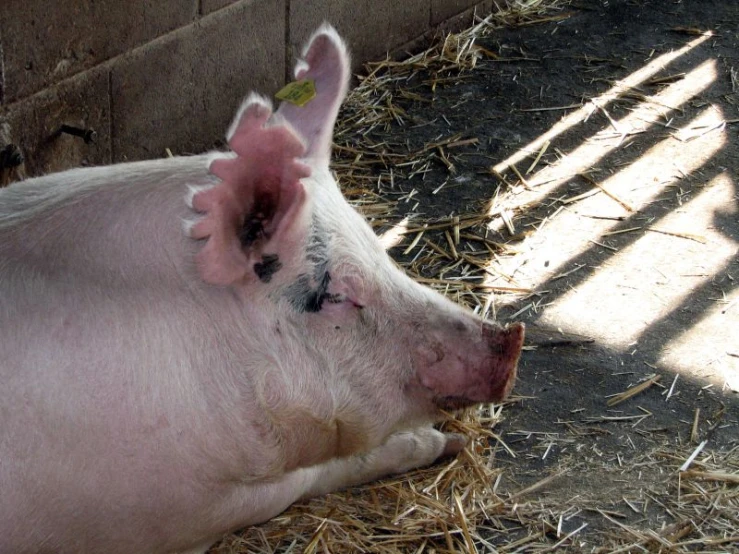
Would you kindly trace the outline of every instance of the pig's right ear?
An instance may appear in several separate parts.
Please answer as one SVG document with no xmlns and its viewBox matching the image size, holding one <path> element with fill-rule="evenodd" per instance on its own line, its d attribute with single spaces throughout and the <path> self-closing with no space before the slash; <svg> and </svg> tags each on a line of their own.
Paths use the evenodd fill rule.
<svg viewBox="0 0 739 554">
<path fill-rule="evenodd" d="M 228 134 L 228 142 L 235 155 L 217 157 L 210 163 L 209 171 L 221 181 L 212 187 L 195 191 L 189 201 L 192 208 L 202 216 L 188 230 L 192 238 L 206 241 L 196 258 L 198 269 L 204 281 L 218 285 L 227 285 L 257 280 L 267 282 L 300 251 L 300 243 L 305 236 L 308 224 L 307 193 L 300 179 L 310 174 L 310 169 L 297 160 L 305 155 L 305 146 L 293 129 L 278 118 L 269 119 L 272 113 L 269 102 L 253 94 L 244 103 Z"/>
<path fill-rule="evenodd" d="M 291 83 L 284 91 L 295 85 L 307 85 L 307 88 L 297 87 L 297 94 L 287 94 L 287 100 L 283 101 L 277 112 L 296 129 L 307 142 L 307 157 L 327 165 L 330 157 L 334 124 L 341 104 L 347 93 L 350 74 L 350 60 L 345 44 L 333 27 L 325 23 L 313 34 L 303 52 L 302 61 L 298 63 L 295 69 L 296 83 Z"/>
</svg>

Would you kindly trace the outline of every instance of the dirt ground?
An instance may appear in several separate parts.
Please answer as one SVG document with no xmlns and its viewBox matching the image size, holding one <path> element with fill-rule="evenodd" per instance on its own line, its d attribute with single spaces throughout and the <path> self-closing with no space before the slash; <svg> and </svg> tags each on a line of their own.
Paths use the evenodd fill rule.
<svg viewBox="0 0 739 554">
<path fill-rule="evenodd" d="M 394 226 L 406 222 L 389 252 L 411 272 L 504 323 L 522 319 L 530 331 L 513 397 L 503 410 L 492 446 L 495 465 L 503 470 L 495 493 L 508 498 L 504 512 L 492 519 L 474 547 L 478 552 L 613 552 L 664 551 L 739 552 L 739 180 L 739 4 L 714 0 L 592 0 L 566 4 L 544 16 L 499 29 L 475 40 L 478 56 L 474 69 L 448 71 L 418 63 L 411 75 L 388 83 L 392 123 L 371 127 L 358 140 L 355 125 L 336 138 L 341 157 L 335 168 L 345 182 L 356 159 L 356 140 L 367 142 L 377 154 L 373 193 L 393 204 L 390 215 L 375 216 L 379 234 L 391 241 Z M 443 544 L 419 540 L 408 551 L 445 551 Z M 462 293 L 449 291 L 453 280 L 471 283 Z M 424 152 L 423 160 L 401 163 L 409 152 Z M 217 552 L 241 552 L 236 542 L 223 544 Z M 677 471 L 693 453 L 692 474 Z M 538 506 L 536 517 L 523 515 L 530 501 Z M 457 237 L 458 221 L 475 223 Z M 321 543 L 313 542 L 304 549 L 321 551 Z M 465 240 L 465 231 L 484 238 Z M 343 117 L 357 117 L 350 105 Z M 485 215 L 482 223 L 468 214 Z"/>
<path fill-rule="evenodd" d="M 572 4 L 571 18 L 524 28 L 506 29 L 477 43 L 511 62 L 492 59 L 453 86 L 436 89 L 433 113 L 446 115 L 430 124 L 440 136 L 459 132 L 483 145 L 453 159 L 458 172 L 451 180 L 456 185 L 431 194 L 448 176 L 441 167 L 413 185 L 423 208 L 438 216 L 466 211 L 461 204 L 485 200 L 493 186 L 483 173 L 492 164 L 514 185 L 500 205 L 511 209 L 515 231 L 526 234 L 519 253 L 502 263 L 508 283 L 537 291 L 497 309 L 499 320 L 521 319 L 529 325 L 531 350 L 522 356 L 516 402 L 507 409 L 502 436 L 517 457 L 498 456 L 515 485 L 525 486 L 561 467 L 568 472 L 545 491 L 561 502 L 619 512 L 628 521 L 647 519 L 653 527 L 674 521 L 656 500 L 648 506 L 650 488 L 658 498 L 667 484 L 666 469 L 647 461 L 707 440 L 705 451 L 720 457 L 731 452 L 733 472 L 739 467 L 739 308 L 739 222 L 737 178 L 739 163 L 739 8 L 736 3 L 691 1 L 615 1 Z M 614 525 L 597 512 L 584 510 L 567 520 L 565 531 L 590 523 L 579 539 L 580 549 L 599 544 L 597 532 Z M 550 145 L 540 161 L 557 165 L 535 170 L 522 181 L 503 162 L 513 156 L 523 174 L 549 132 Z M 608 408 L 607 399 L 656 374 L 661 381 L 628 401 Z M 554 134 L 558 124 L 584 109 L 586 118 Z M 424 106 L 407 111 L 421 119 L 430 117 Z M 580 195 L 599 190 L 598 194 L 574 201 Z M 593 343 L 580 343 L 577 336 L 593 338 Z M 507 239 L 504 226 L 496 241 Z M 739 551 L 738 541 L 726 551 Z M 574 338 L 572 345 L 556 344 Z"/>
</svg>

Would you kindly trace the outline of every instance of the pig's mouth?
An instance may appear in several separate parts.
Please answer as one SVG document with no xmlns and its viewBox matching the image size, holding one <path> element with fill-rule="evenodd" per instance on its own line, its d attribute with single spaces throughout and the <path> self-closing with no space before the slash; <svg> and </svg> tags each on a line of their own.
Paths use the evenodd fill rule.
<svg viewBox="0 0 739 554">
<path fill-rule="evenodd" d="M 449 412 L 454 412 L 471 406 L 478 403 L 467 398 L 456 396 L 446 396 L 442 397 L 436 397 L 431 400 L 438 409 Z"/>
</svg>

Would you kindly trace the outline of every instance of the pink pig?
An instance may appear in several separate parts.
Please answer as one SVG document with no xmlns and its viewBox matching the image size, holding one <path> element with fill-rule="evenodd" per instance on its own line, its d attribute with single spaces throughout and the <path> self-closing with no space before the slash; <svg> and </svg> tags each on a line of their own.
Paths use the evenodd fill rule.
<svg viewBox="0 0 739 554">
<path fill-rule="evenodd" d="M 350 66 L 344 44 L 333 29 L 325 25 L 312 37 L 295 77 L 315 81 L 316 97 L 303 107 L 283 103 L 274 114 L 266 100 L 252 94 L 245 102 L 227 135 L 232 152 L 74 170 L 17 183 L 0 192 L 0 553 L 156 553 L 201 552 L 230 530 L 267 521 L 295 501 L 432 463 L 438 457 L 459 452 L 465 440 L 432 429 L 444 410 L 503 399 L 512 387 L 524 334 L 521 323 L 504 329 L 485 322 L 440 295 L 410 280 L 388 257 L 367 222 L 345 202 L 329 170 L 333 125 L 347 88 Z"/>
</svg>

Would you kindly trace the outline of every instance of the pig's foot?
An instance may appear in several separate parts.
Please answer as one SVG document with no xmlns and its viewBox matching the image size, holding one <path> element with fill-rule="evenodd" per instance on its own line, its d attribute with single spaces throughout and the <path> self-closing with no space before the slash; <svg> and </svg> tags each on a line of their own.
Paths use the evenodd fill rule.
<svg viewBox="0 0 739 554">
<path fill-rule="evenodd" d="M 302 470 L 315 473 L 313 482 L 302 498 L 310 498 L 345 488 L 370 482 L 389 475 L 398 474 L 431 464 L 440 458 L 455 455 L 463 449 L 467 441 L 463 435 L 442 433 L 430 427 L 423 427 L 408 431 L 399 432 L 392 435 L 381 445 L 367 453 L 347 458 L 337 459 L 318 466 Z"/>
</svg>

